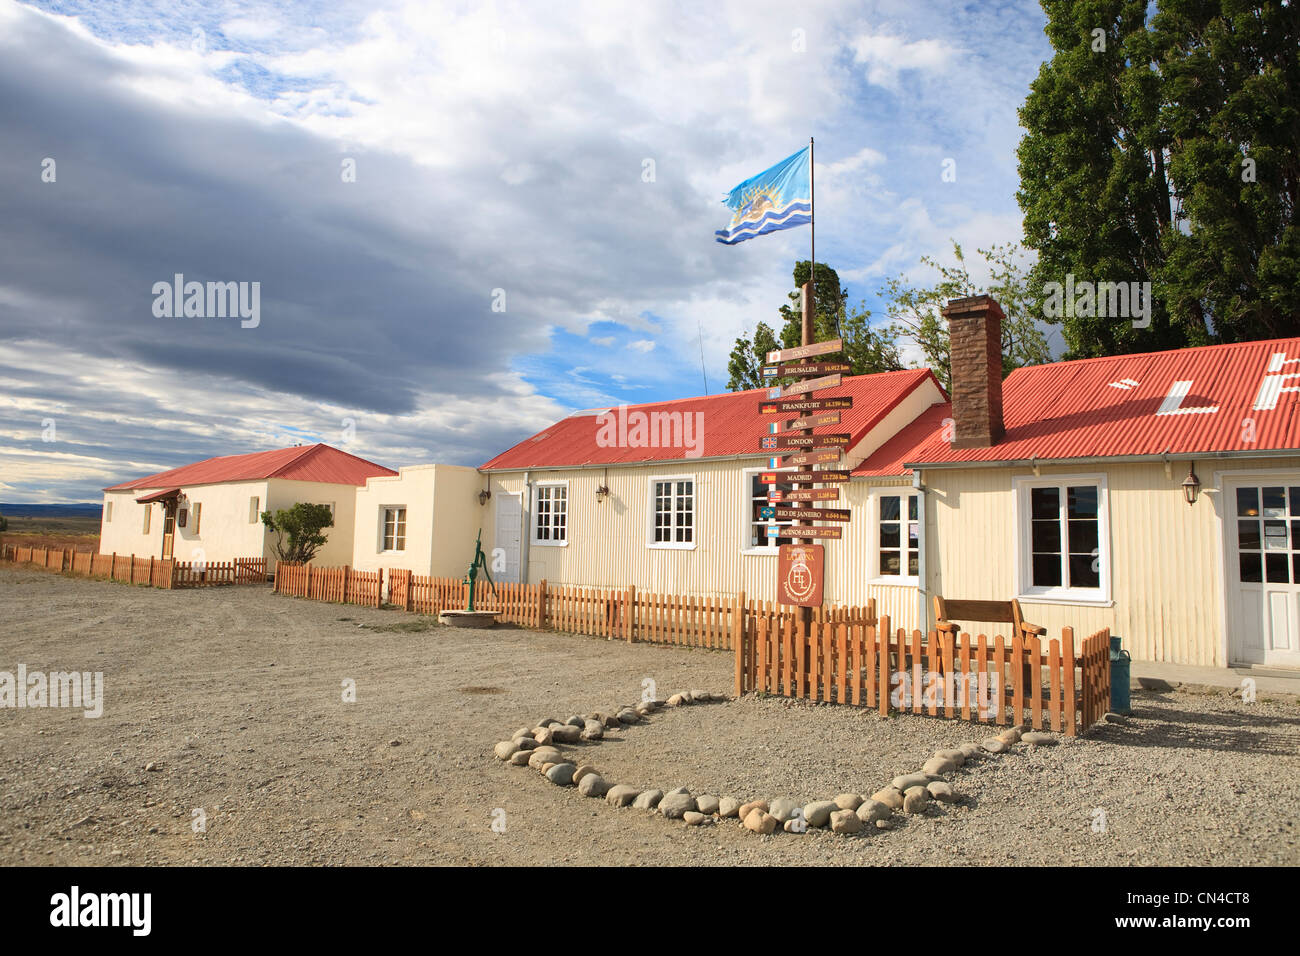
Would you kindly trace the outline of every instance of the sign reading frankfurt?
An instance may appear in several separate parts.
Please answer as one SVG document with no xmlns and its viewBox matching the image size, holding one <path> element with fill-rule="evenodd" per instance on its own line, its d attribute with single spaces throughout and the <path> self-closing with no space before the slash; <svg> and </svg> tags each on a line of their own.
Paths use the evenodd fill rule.
<svg viewBox="0 0 1300 956">
<path fill-rule="evenodd" d="M 773 399 L 760 401 L 759 411 L 763 414 L 772 414 L 791 413 L 802 414 L 812 412 L 831 410 L 845 410 L 853 408 L 853 398 L 848 396 L 840 397 L 829 397 L 813 399 L 801 399 L 781 400 L 778 396 Z"/>
</svg>

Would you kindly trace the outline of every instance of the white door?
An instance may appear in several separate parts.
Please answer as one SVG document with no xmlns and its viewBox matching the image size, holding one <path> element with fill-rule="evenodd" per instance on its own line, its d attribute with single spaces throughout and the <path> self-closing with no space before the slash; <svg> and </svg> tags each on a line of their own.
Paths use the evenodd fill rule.
<svg viewBox="0 0 1300 956">
<path fill-rule="evenodd" d="M 495 496 L 496 504 L 493 552 L 488 558 L 493 580 L 508 583 L 517 583 L 520 579 L 520 552 L 522 509 L 520 494 L 501 493 Z"/>
<path fill-rule="evenodd" d="M 1300 473 L 1275 477 L 1233 479 L 1225 482 L 1225 514 L 1227 609 L 1230 662 L 1274 666 L 1300 667 Z"/>
</svg>

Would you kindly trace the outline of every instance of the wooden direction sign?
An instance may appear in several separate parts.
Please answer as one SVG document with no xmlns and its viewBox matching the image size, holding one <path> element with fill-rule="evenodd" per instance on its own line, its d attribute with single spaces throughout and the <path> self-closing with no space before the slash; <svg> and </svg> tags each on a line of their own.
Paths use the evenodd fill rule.
<svg viewBox="0 0 1300 956">
<path fill-rule="evenodd" d="M 824 549 L 817 544 L 801 545 L 788 544 L 780 546 L 778 565 L 778 604 L 809 607 L 821 607 L 824 596 Z"/>
<path fill-rule="evenodd" d="M 842 539 L 842 528 L 838 526 L 830 526 L 824 527 L 816 526 L 808 527 L 788 526 L 785 533 L 792 538 L 811 539 L 815 538 Z"/>
<path fill-rule="evenodd" d="M 763 472 L 760 477 L 760 483 L 767 484 L 802 483 L 815 482 L 846 482 L 850 480 L 850 472 L 836 470 L 830 471 Z"/>
<path fill-rule="evenodd" d="M 846 433 L 834 433 L 817 435 L 786 434 L 769 436 L 761 439 L 760 449 L 764 450 L 788 448 L 803 448 L 847 446 L 851 436 Z"/>
<path fill-rule="evenodd" d="M 762 367 L 762 374 L 764 378 L 785 377 L 796 377 L 816 375 L 825 375 L 833 373 L 851 373 L 851 366 L 846 363 L 830 363 L 796 362 L 794 363 L 783 363 L 775 365 L 766 365 Z"/>
<path fill-rule="evenodd" d="M 813 399 L 793 399 L 787 400 L 777 399 L 761 400 L 759 409 L 761 414 L 804 413 L 833 410 L 847 410 L 853 407 L 853 397 L 845 396 L 843 397 L 829 397 Z"/>
<path fill-rule="evenodd" d="M 784 422 L 780 426 L 782 430 L 788 430 L 809 429 L 832 425 L 838 425 L 840 421 L 840 411 L 834 411 L 825 413 L 816 414 Z"/>
<path fill-rule="evenodd" d="M 774 513 L 773 517 L 778 520 L 821 520 L 839 522 L 850 522 L 850 511 L 846 509 L 785 507 L 772 507 Z M 798 532 L 787 532 L 787 537 L 799 537 Z"/>
<path fill-rule="evenodd" d="M 838 487 L 822 489 L 798 489 L 786 492 L 776 492 L 782 496 L 777 500 L 790 501 L 823 501 L 838 500 L 840 496 L 840 491 Z M 771 493 L 768 500 L 771 501 Z"/>
<path fill-rule="evenodd" d="M 826 449 L 816 448 L 809 451 L 787 456 L 780 458 L 778 467 L 794 467 L 815 465 L 840 461 L 842 451 L 838 448 Z"/>
<path fill-rule="evenodd" d="M 769 351 L 766 356 L 766 363 L 777 363 L 805 359 L 810 357 L 843 351 L 843 344 L 842 339 L 834 339 L 823 342 L 781 350 Z"/>
<path fill-rule="evenodd" d="M 837 373 L 825 377 L 808 379 L 804 381 L 780 387 L 780 396 L 803 394 L 827 388 L 840 387 L 842 378 L 841 374 Z"/>
</svg>

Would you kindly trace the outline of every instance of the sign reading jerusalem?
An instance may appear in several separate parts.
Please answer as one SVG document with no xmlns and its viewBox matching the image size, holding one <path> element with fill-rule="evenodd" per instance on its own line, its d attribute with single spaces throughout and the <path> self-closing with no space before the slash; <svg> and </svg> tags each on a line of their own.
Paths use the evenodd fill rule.
<svg viewBox="0 0 1300 956">
<path fill-rule="evenodd" d="M 824 547 L 817 544 L 788 544 L 780 546 L 778 573 L 778 604 L 808 607 L 820 607 L 823 602 L 824 578 Z"/>
</svg>

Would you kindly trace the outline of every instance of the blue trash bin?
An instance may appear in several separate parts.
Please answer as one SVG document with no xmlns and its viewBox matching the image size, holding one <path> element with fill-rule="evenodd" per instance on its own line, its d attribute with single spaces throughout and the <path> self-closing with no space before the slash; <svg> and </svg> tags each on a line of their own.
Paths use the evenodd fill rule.
<svg viewBox="0 0 1300 956">
<path fill-rule="evenodd" d="M 1110 698 L 1110 708 L 1113 712 L 1125 715 L 1131 714 L 1130 690 L 1130 673 L 1131 657 L 1128 651 L 1121 648 L 1121 637 L 1111 635 L 1109 652 L 1111 685 Z"/>
</svg>

